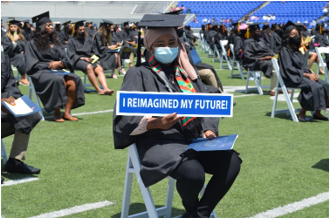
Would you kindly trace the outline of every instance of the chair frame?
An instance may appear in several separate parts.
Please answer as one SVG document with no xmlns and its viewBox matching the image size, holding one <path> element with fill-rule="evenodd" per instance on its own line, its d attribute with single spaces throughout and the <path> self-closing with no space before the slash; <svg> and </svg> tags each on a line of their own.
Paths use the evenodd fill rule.
<svg viewBox="0 0 329 219">
<path fill-rule="evenodd" d="M 1 156 L 3 159 L 4 164 L 8 161 L 8 157 L 5 146 L 2 138 L 1 141 Z"/>
<path fill-rule="evenodd" d="M 326 80 L 329 84 L 329 75 L 327 67 L 327 65 L 324 61 L 322 57 L 322 54 L 329 54 L 329 47 L 315 47 L 316 52 L 319 58 L 319 61 L 321 62 L 318 63 L 317 74 L 319 74 L 319 70 L 321 66 L 322 68 L 323 69 L 325 73 Z"/>
<path fill-rule="evenodd" d="M 142 181 L 140 173 L 141 163 L 138 154 L 137 148 L 135 144 L 133 144 L 128 147 L 128 155 L 126 173 L 124 192 L 122 205 L 121 218 L 143 218 L 148 217 L 153 218 L 157 218 L 161 216 L 167 217 L 171 217 L 172 205 L 175 187 L 175 179 L 168 177 L 168 184 L 166 200 L 165 206 L 157 208 L 155 207 L 151 193 L 148 187 L 146 187 Z M 130 201 L 132 185 L 133 175 L 135 175 L 137 179 L 139 187 L 143 197 L 144 202 L 147 210 L 143 212 L 137 213 L 129 216 Z M 205 185 L 200 193 L 201 197 L 203 194 L 205 189 Z M 216 213 L 213 211 L 211 215 L 212 217 L 216 218 Z"/>
<path fill-rule="evenodd" d="M 293 103 L 294 92 L 296 88 L 290 88 L 292 87 L 287 88 L 285 85 L 280 73 L 280 71 L 277 60 L 273 58 L 271 60 L 275 69 L 278 78 L 277 87 L 277 88 L 275 92 L 275 95 L 272 109 L 271 118 L 274 118 L 276 114 L 285 113 L 289 114 L 291 115 L 294 122 L 299 122 L 298 118 L 297 117 L 296 112 L 298 112 L 302 109 L 301 108 L 295 109 L 292 103 Z M 285 100 L 288 106 L 288 109 L 278 110 L 276 110 L 278 96 L 279 90 L 282 90 Z M 289 95 L 287 89 L 291 90 L 291 95 L 289 98 Z"/>
<path fill-rule="evenodd" d="M 240 76 L 242 80 L 243 79 L 244 81 L 245 77 L 244 79 L 244 74 L 247 74 L 247 72 L 243 72 L 243 68 L 239 61 L 237 60 L 236 59 L 234 51 L 234 45 L 232 44 L 230 44 L 230 49 L 233 57 L 231 67 L 231 74 L 230 78 L 232 78 L 236 76 Z M 237 69 L 239 72 L 239 74 L 233 74 L 234 68 L 234 64 L 236 64 L 237 68 Z"/>
<path fill-rule="evenodd" d="M 43 113 L 46 110 L 41 106 L 37 93 L 36 95 L 35 87 L 32 80 L 28 75 L 27 78 L 29 82 L 28 96 L 32 101 L 32 95 L 34 98 L 35 102 L 38 107 L 40 107 L 41 111 L 40 109 L 39 113 L 42 118 L 42 121 L 46 120 L 45 119 Z"/>
<path fill-rule="evenodd" d="M 245 92 L 246 94 L 251 90 L 257 89 L 259 94 L 262 95 L 263 95 L 263 88 L 268 88 L 271 86 L 261 86 L 262 78 L 262 71 L 251 71 L 248 67 L 247 74 L 246 85 Z M 250 77 L 251 75 L 254 79 L 256 86 L 257 87 L 249 88 L 249 83 Z"/>
</svg>

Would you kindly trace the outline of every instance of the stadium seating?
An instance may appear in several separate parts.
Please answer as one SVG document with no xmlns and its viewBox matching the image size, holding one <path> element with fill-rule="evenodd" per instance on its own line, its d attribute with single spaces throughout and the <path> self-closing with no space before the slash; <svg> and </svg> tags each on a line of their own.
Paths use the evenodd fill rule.
<svg viewBox="0 0 329 219">
<path fill-rule="evenodd" d="M 232 18 L 233 22 L 236 22 L 244 16 L 263 4 L 263 1 L 223 1 L 182 1 L 177 4 L 180 5 L 184 5 L 185 9 L 182 13 L 186 13 L 189 8 L 192 14 L 193 13 L 197 15 L 196 19 L 198 23 L 193 22 L 193 21 L 188 24 L 193 28 L 200 28 L 203 23 L 203 19 L 209 19 L 211 22 L 214 17 L 219 24 L 222 19 L 228 19 Z M 324 15 L 323 8 L 328 3 L 325 1 L 284 1 L 286 2 L 278 1 L 271 1 L 271 2 L 249 16 L 256 16 L 260 19 L 256 22 L 265 22 L 269 20 L 263 19 L 263 16 L 268 14 L 275 15 L 276 19 L 268 22 L 282 23 L 290 20 L 294 22 L 300 22 L 302 23 L 307 21 L 309 25 L 311 21 L 319 18 Z M 230 23 L 225 23 L 227 27 Z M 314 26 L 309 26 L 310 28 Z"/>
</svg>

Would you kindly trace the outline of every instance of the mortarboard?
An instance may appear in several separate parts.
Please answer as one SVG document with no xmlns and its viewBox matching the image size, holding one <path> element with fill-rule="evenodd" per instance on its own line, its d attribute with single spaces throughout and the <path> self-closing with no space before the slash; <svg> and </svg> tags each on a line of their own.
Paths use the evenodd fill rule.
<svg viewBox="0 0 329 219">
<path fill-rule="evenodd" d="M 62 23 L 63 26 L 68 24 L 72 21 L 70 20 Z"/>
<path fill-rule="evenodd" d="M 261 29 L 260 28 L 259 24 L 262 24 L 260 23 L 247 23 L 248 26 L 250 31 L 253 31 L 257 29 Z"/>
<path fill-rule="evenodd" d="M 57 26 L 62 25 L 60 24 L 62 23 L 57 21 L 52 23 L 56 24 L 54 25 Z"/>
<path fill-rule="evenodd" d="M 265 30 L 269 28 L 270 26 L 271 25 L 267 22 L 263 23 L 262 31 L 263 30 Z"/>
<path fill-rule="evenodd" d="M 178 9 L 180 10 L 176 10 L 164 13 L 165 14 L 178 14 L 182 13 L 183 9 Z"/>
<path fill-rule="evenodd" d="M 23 20 L 22 22 L 26 23 L 30 23 L 30 20 Z"/>
<path fill-rule="evenodd" d="M 109 27 L 113 25 L 114 23 L 111 21 L 105 19 L 101 19 L 104 21 L 101 23 L 101 26 Z"/>
<path fill-rule="evenodd" d="M 77 30 L 80 26 L 84 26 L 84 24 L 85 20 L 82 20 L 74 22 L 74 29 Z"/>
<path fill-rule="evenodd" d="M 53 22 L 48 18 L 50 17 L 49 12 L 48 10 L 47 12 L 45 12 L 39 15 L 32 17 L 32 21 L 34 24 L 35 22 L 37 27 L 43 24 L 45 24 L 51 22 Z"/>
<path fill-rule="evenodd" d="M 16 20 L 10 20 L 9 22 L 8 20 L 8 25 L 20 25 L 20 21 Z"/>
<path fill-rule="evenodd" d="M 124 21 L 123 26 L 129 25 L 129 22 L 125 22 Z"/>
<path fill-rule="evenodd" d="M 285 33 L 289 33 L 292 29 L 296 29 L 299 30 L 299 29 L 293 22 L 289 20 L 282 28 L 282 29 Z"/>
</svg>

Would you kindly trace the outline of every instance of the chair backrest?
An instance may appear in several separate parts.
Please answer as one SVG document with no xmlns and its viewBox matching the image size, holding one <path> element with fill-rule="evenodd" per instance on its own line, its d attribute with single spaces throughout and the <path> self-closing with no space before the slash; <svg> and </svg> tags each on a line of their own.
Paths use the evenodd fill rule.
<svg viewBox="0 0 329 219">
<path fill-rule="evenodd" d="M 277 59 L 273 58 L 271 60 L 274 68 L 277 75 L 278 81 L 278 83 L 277 86 L 283 88 L 281 87 L 285 86 L 284 82 L 281 76 L 280 70 Z"/>
<path fill-rule="evenodd" d="M 234 45 L 233 44 L 229 44 L 232 56 L 233 57 L 233 61 L 236 61 L 234 50 Z"/>
<path fill-rule="evenodd" d="M 220 44 L 222 51 L 222 55 L 226 55 L 227 54 L 225 49 L 225 45 L 227 45 L 228 41 L 229 40 L 220 40 Z"/>
<path fill-rule="evenodd" d="M 324 61 L 322 57 L 322 54 L 329 54 L 329 47 L 315 47 L 316 52 L 319 58 L 320 64 L 319 62 L 320 66 L 324 67 L 326 66 L 326 62 L 325 64 Z"/>
</svg>

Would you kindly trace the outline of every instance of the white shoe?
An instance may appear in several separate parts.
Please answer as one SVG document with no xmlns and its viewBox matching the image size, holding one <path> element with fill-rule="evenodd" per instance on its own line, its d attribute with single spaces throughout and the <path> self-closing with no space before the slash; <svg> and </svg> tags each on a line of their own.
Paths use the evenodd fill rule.
<svg viewBox="0 0 329 219">
<path fill-rule="evenodd" d="M 120 73 L 124 75 L 126 74 L 126 73 L 125 69 L 121 68 L 123 69 L 119 70 Z"/>
<path fill-rule="evenodd" d="M 117 77 L 114 73 L 112 76 L 113 79 L 117 79 Z"/>
</svg>

